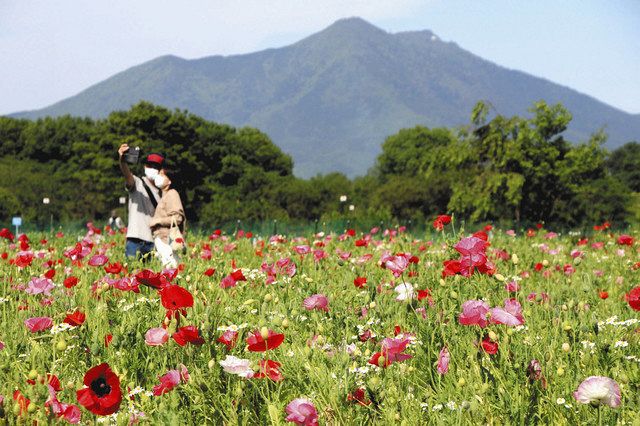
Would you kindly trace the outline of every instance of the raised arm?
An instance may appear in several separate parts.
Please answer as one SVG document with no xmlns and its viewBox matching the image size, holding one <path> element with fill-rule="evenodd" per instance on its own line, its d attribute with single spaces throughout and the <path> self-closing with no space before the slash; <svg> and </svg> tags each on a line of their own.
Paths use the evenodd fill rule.
<svg viewBox="0 0 640 426">
<path fill-rule="evenodd" d="M 128 165 L 125 160 L 124 155 L 128 150 L 129 148 L 128 144 L 123 144 L 118 148 L 119 160 L 119 165 L 123 175 L 125 178 L 125 182 L 127 189 L 131 190 L 135 186 L 135 182 L 133 174 L 132 174 Z"/>
</svg>

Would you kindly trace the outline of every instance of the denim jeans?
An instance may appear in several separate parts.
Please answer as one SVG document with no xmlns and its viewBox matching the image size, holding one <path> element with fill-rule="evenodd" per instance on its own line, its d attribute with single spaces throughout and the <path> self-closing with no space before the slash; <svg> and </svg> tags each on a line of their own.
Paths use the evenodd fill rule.
<svg viewBox="0 0 640 426">
<path fill-rule="evenodd" d="M 147 256 L 154 248 L 154 243 L 137 239 L 131 238 L 127 238 L 126 242 L 125 251 L 125 255 L 129 258 L 133 257 L 138 258 L 143 258 L 143 261 L 151 257 Z"/>
</svg>

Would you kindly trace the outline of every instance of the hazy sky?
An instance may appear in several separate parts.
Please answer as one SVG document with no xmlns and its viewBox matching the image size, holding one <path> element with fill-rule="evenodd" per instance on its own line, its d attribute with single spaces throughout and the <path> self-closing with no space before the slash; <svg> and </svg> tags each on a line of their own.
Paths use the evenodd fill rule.
<svg viewBox="0 0 640 426">
<path fill-rule="evenodd" d="M 496 0 L 134 0 L 0 0 L 0 114 L 40 108 L 77 93 L 85 88 L 129 67 L 165 54 L 194 58 L 217 54 L 229 55 L 285 45 L 318 31 L 342 17 L 359 16 L 390 32 L 430 29 L 445 41 L 454 41 L 463 48 L 503 66 L 524 71 L 578 90 L 628 112 L 640 114 L 640 0 L 538 0 L 534 1 Z"/>
</svg>

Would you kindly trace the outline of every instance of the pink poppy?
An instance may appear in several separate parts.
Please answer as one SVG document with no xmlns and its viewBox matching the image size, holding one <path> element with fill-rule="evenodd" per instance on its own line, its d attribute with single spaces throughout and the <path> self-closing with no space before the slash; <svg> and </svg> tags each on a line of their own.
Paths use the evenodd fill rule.
<svg viewBox="0 0 640 426">
<path fill-rule="evenodd" d="M 35 317 L 25 320 L 24 322 L 28 329 L 33 333 L 39 332 L 50 328 L 53 326 L 53 322 L 51 318 L 47 317 Z"/>
<path fill-rule="evenodd" d="M 324 295 L 320 294 L 316 294 L 309 297 L 304 300 L 303 305 L 307 310 L 311 310 L 316 309 L 321 310 L 328 311 L 328 298 Z"/>
<path fill-rule="evenodd" d="M 56 417 L 61 418 L 72 424 L 76 424 L 80 422 L 81 418 L 81 412 L 78 406 L 72 404 L 68 404 L 62 403 L 57 399 L 56 391 L 52 385 L 48 384 L 47 385 L 49 392 L 49 399 L 45 402 L 45 406 L 50 408 L 53 413 Z"/>
<path fill-rule="evenodd" d="M 522 308 L 519 302 L 514 299 L 505 299 L 504 304 L 504 309 L 498 307 L 491 309 L 491 324 L 502 324 L 510 326 L 516 326 L 524 324 L 524 319 L 522 315 Z"/>
<path fill-rule="evenodd" d="M 512 293 L 516 292 L 520 290 L 520 288 L 516 281 L 512 281 L 514 280 L 507 282 L 505 285 L 505 290 L 506 290 L 511 293 Z"/>
<path fill-rule="evenodd" d="M 381 351 L 374 354 L 369 361 L 370 364 L 383 367 L 386 367 L 390 365 L 394 362 L 400 362 L 412 358 L 412 355 L 403 353 L 403 352 L 411 341 L 403 335 L 396 338 L 385 338 L 381 343 Z M 379 365 L 383 362 L 379 359 L 383 356 L 384 360 L 383 365 Z"/>
<path fill-rule="evenodd" d="M 574 398 L 579 402 L 585 404 L 590 404 L 599 405 L 604 404 L 616 409 L 621 403 L 621 394 L 619 386 L 615 381 L 610 378 L 601 376 L 591 376 L 584 380 L 573 394 Z"/>
<path fill-rule="evenodd" d="M 298 425 L 310 426 L 314 426 L 318 425 L 318 413 L 312 402 L 304 398 L 296 398 L 287 405 L 286 409 L 287 415 L 286 420 L 289 422 L 293 422 Z"/>
<path fill-rule="evenodd" d="M 153 387 L 153 395 L 158 396 L 162 395 L 170 391 L 177 386 L 182 382 L 186 383 L 190 377 L 187 369 L 184 365 L 180 364 L 180 370 L 170 370 L 164 375 L 160 377 L 159 376 L 160 384 Z"/>
<path fill-rule="evenodd" d="M 437 368 L 437 372 L 442 375 L 446 374 L 448 372 L 450 359 L 450 354 L 446 346 L 444 346 L 441 350 L 439 354 Z"/>
<path fill-rule="evenodd" d="M 97 255 L 92 256 L 88 263 L 90 266 L 99 267 L 105 265 L 108 261 L 109 260 L 107 256 L 101 254 L 97 254 Z"/>
<path fill-rule="evenodd" d="M 392 272 L 395 277 L 400 277 L 407 267 L 409 263 L 408 258 L 404 256 L 394 256 L 387 260 L 383 263 L 384 267 Z"/>
<path fill-rule="evenodd" d="M 47 296 L 51 296 L 51 290 L 55 287 L 53 281 L 47 278 L 39 278 L 33 277 L 29 283 L 26 289 L 26 293 L 34 295 L 37 294 L 43 294 Z"/>
<path fill-rule="evenodd" d="M 301 255 L 305 255 L 311 252 L 309 245 L 299 245 L 294 247 L 294 251 L 298 254 Z"/>
<path fill-rule="evenodd" d="M 159 327 L 160 328 L 152 328 L 147 331 L 145 335 L 145 343 L 150 346 L 158 346 L 162 345 L 168 341 L 169 335 L 167 331 L 163 328 Z"/>
<path fill-rule="evenodd" d="M 477 325 L 481 327 L 486 327 L 487 323 L 486 317 L 489 310 L 489 305 L 485 302 L 481 300 L 470 300 L 462 303 L 462 312 L 459 317 L 459 323 L 463 325 Z"/>
<path fill-rule="evenodd" d="M 475 236 L 467 237 L 462 239 L 454 246 L 455 250 L 459 252 L 462 256 L 468 256 L 481 253 L 484 253 L 487 245 L 487 242 Z"/>
</svg>

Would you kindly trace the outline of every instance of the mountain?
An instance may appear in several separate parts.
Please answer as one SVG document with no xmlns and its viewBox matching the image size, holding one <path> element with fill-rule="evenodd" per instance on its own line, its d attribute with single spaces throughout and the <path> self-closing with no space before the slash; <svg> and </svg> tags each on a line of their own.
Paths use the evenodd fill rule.
<svg viewBox="0 0 640 426">
<path fill-rule="evenodd" d="M 142 99 L 172 108 L 186 109 L 205 118 L 238 126 L 250 125 L 265 131 L 277 145 L 294 158 L 296 174 L 303 177 L 340 170 L 349 176 L 364 174 L 373 164 L 385 137 L 403 128 L 420 124 L 428 126 L 455 126 L 468 123 L 472 108 L 478 100 L 488 100 L 501 115 L 524 115 L 534 101 L 562 102 L 575 117 L 565 135 L 569 140 L 583 141 L 604 125 L 609 136 L 607 147 L 613 148 L 632 140 L 640 140 L 640 115 L 629 114 L 576 91 L 524 73 L 499 66 L 462 49 L 454 43 L 442 41 L 430 31 L 388 33 L 359 18 L 338 20 L 326 29 L 289 46 L 242 55 L 209 57 L 187 60 L 174 56 L 163 56 L 121 72 L 71 97 L 43 109 L 19 113 L 12 116 L 31 118 L 69 114 L 81 116 L 104 117 L 114 110 L 127 109 Z"/>
</svg>

